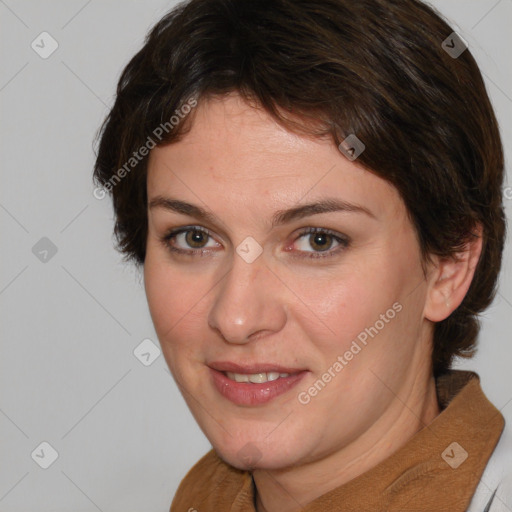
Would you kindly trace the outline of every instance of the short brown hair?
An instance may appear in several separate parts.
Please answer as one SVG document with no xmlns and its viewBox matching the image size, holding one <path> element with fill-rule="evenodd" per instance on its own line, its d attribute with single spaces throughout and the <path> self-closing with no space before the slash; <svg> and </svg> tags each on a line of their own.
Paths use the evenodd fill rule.
<svg viewBox="0 0 512 512">
<path fill-rule="evenodd" d="M 320 137 L 331 137 L 336 145 L 353 133 L 367 145 L 357 162 L 395 186 L 403 199 L 416 231 L 424 263 L 432 253 L 446 258 L 463 249 L 478 222 L 483 225 L 483 249 L 471 286 L 461 305 L 448 318 L 435 324 L 432 363 L 436 377 L 449 369 L 454 356 L 472 357 L 480 326 L 478 316 L 493 300 L 501 264 L 506 225 L 502 196 L 504 157 L 498 125 L 479 68 L 468 49 L 455 59 L 441 44 L 454 31 L 432 8 L 416 0 L 190 0 L 178 5 L 152 28 L 142 49 L 131 59 L 120 77 L 115 103 L 102 127 L 94 175 L 97 184 L 111 191 L 116 218 L 115 231 L 119 250 L 138 264 L 144 263 L 147 232 L 146 156 L 127 170 L 126 163 L 149 140 L 154 141 L 154 129 L 171 118 L 190 97 L 200 99 L 235 91 L 258 104 L 288 129 Z M 156 146 L 172 143 L 185 133 L 193 112 L 186 120 L 167 130 Z"/>
</svg>

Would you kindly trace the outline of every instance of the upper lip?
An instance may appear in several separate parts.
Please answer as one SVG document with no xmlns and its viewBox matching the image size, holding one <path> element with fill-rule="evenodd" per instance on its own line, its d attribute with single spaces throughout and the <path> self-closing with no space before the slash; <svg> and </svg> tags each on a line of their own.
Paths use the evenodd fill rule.
<svg viewBox="0 0 512 512">
<path fill-rule="evenodd" d="M 261 363 L 241 364 L 225 361 L 215 362 L 208 364 L 209 367 L 218 371 L 225 372 L 229 372 L 243 374 L 252 374 L 274 372 L 293 374 L 303 371 L 305 369 L 287 367 L 272 363 Z"/>
</svg>

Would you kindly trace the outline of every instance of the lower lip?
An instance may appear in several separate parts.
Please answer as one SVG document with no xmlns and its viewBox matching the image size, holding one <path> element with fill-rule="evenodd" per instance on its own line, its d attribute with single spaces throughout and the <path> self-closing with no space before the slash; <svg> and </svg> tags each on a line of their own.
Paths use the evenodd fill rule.
<svg viewBox="0 0 512 512">
<path fill-rule="evenodd" d="M 210 368 L 214 384 L 220 394 L 232 402 L 238 405 L 258 405 L 266 403 L 276 397 L 285 393 L 296 385 L 305 375 L 308 371 L 303 371 L 296 374 L 263 383 L 239 383 L 228 378 L 224 373 Z"/>
</svg>

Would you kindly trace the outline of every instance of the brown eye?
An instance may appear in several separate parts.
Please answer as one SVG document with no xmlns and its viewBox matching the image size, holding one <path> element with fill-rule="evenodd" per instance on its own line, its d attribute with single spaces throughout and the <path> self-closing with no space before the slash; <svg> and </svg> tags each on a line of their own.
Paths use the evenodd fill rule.
<svg viewBox="0 0 512 512">
<path fill-rule="evenodd" d="M 328 250 L 331 246 L 334 240 L 333 236 L 325 233 L 314 233 L 309 235 L 309 242 L 312 247 L 319 251 L 323 251 Z"/>
<path fill-rule="evenodd" d="M 338 254 L 341 251 L 345 250 L 350 245 L 350 239 L 344 235 L 325 229 L 312 227 L 305 230 L 300 234 L 295 244 L 297 248 L 297 252 L 302 253 L 304 257 L 313 258 L 320 258 Z"/>
<path fill-rule="evenodd" d="M 199 230 L 193 229 L 194 230 L 189 230 L 185 232 L 185 241 L 190 247 L 195 248 L 203 248 L 204 244 L 206 243 L 209 236 L 208 234 L 204 232 Z"/>
<path fill-rule="evenodd" d="M 197 227 L 186 227 L 174 230 L 168 233 L 160 239 L 166 248 L 173 252 L 187 256 L 202 255 L 208 252 L 212 249 L 221 246 L 213 238 L 207 230 Z"/>
</svg>

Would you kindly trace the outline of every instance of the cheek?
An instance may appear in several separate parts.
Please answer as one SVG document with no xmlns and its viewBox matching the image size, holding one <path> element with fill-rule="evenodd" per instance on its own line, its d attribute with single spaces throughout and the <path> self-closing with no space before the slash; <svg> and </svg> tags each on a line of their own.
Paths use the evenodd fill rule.
<svg viewBox="0 0 512 512">
<path fill-rule="evenodd" d="M 313 287 L 310 280 L 299 281 L 298 294 L 317 317 L 317 321 L 313 324 L 318 332 L 310 338 L 329 354 L 333 351 L 339 352 L 347 350 L 351 343 L 359 334 L 379 320 L 381 314 L 385 314 L 393 305 L 400 295 L 401 284 L 390 272 L 382 272 L 382 264 L 376 265 L 363 264 L 365 265 L 348 267 L 350 271 L 341 270 L 335 273 L 323 282 L 317 281 Z"/>
<path fill-rule="evenodd" d="M 146 259 L 144 272 L 146 293 L 153 324 L 159 340 L 163 355 L 169 369 L 177 381 L 181 383 L 190 381 L 184 373 L 189 365 L 184 362 L 196 359 L 195 352 L 198 348 L 198 342 L 204 338 L 200 331 L 202 324 L 197 317 L 200 310 L 200 294 L 197 286 L 191 285 L 189 278 L 181 273 L 170 268 L 168 264 L 153 264 L 151 257 Z"/>
<path fill-rule="evenodd" d="M 333 366 L 340 356 L 344 358 L 342 374 L 347 378 L 339 377 L 335 386 L 348 386 L 353 379 L 367 379 L 369 387 L 372 381 L 371 368 L 379 375 L 387 376 L 390 380 L 394 380 L 393 374 L 404 360 L 410 360 L 421 323 L 421 308 L 425 288 L 418 285 L 419 271 L 409 263 L 390 252 L 382 251 L 380 258 L 373 256 L 350 266 L 350 271 L 335 273 L 320 286 L 311 286 L 311 281 L 302 283 L 302 297 L 318 317 L 317 322 L 301 325 L 315 345 L 317 357 L 315 369 L 322 373 Z"/>
<path fill-rule="evenodd" d="M 176 335 L 184 323 L 190 325 L 190 318 L 197 314 L 196 310 L 200 307 L 200 303 L 207 290 L 202 290 L 200 285 L 201 281 L 186 272 L 171 265 L 158 251 L 148 246 L 144 270 L 144 278 L 146 295 L 153 323 L 162 345 L 173 339 L 180 339 Z"/>
</svg>

